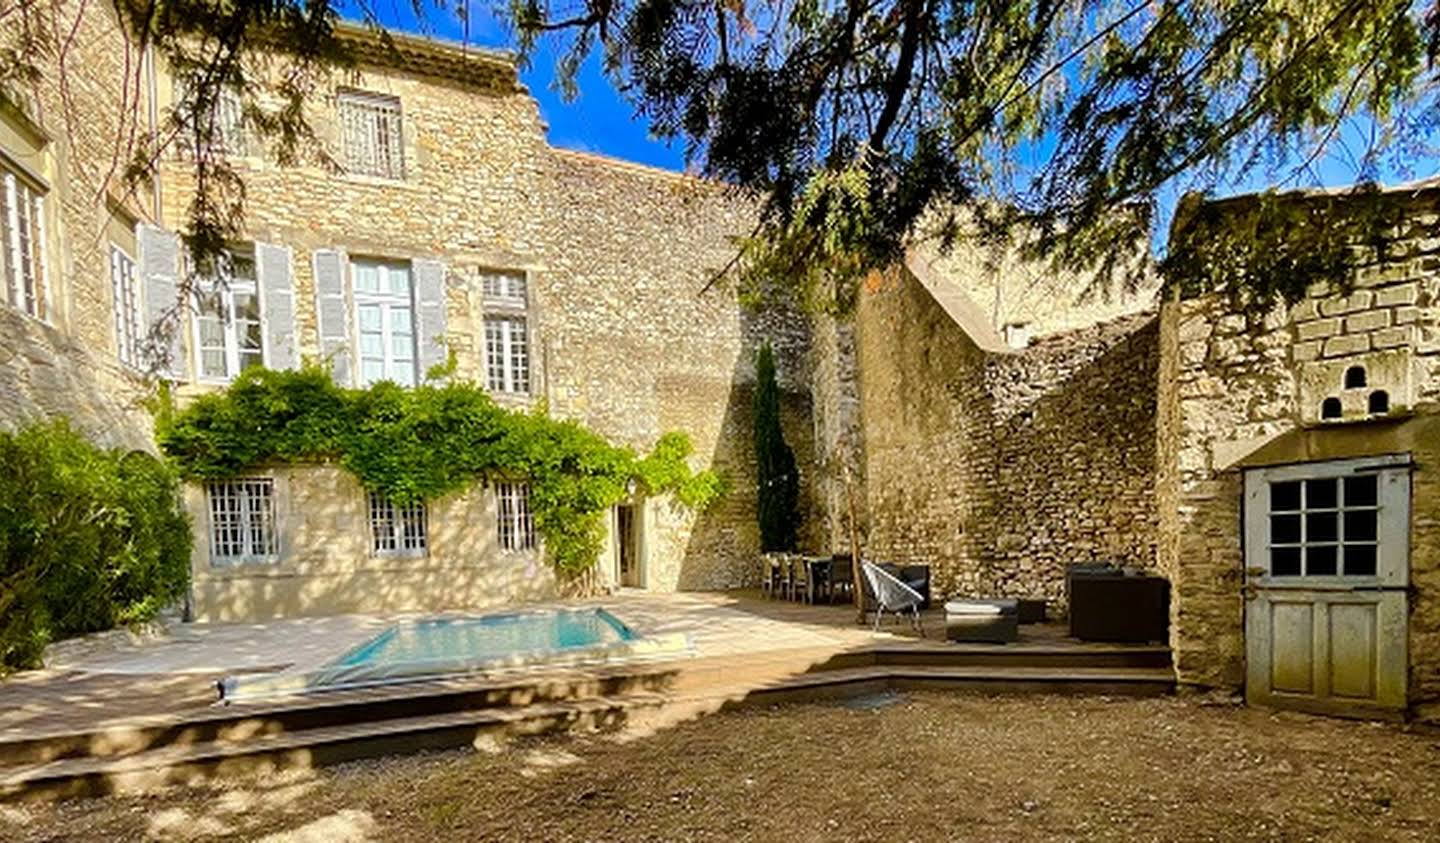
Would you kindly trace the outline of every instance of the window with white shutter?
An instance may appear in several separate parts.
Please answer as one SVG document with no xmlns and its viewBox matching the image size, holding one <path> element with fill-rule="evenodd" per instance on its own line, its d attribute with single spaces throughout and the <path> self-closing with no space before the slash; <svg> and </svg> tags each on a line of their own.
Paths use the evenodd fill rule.
<svg viewBox="0 0 1440 843">
<path fill-rule="evenodd" d="M 210 523 L 211 565 L 238 564 L 273 561 L 277 556 L 274 480 L 270 478 L 238 478 L 233 480 L 213 481 L 206 484 Z"/>
<path fill-rule="evenodd" d="M 356 259 L 350 263 L 354 292 L 356 335 L 358 339 L 360 386 L 367 386 L 385 379 L 404 386 L 413 386 L 418 382 L 413 289 L 409 264 Z"/>
<path fill-rule="evenodd" d="M 397 180 L 405 177 L 401 104 L 399 98 L 360 91 L 341 91 L 338 95 L 338 110 L 341 127 L 344 162 L 348 172 Z"/>
<path fill-rule="evenodd" d="M 196 291 L 198 301 L 195 316 L 195 345 L 198 361 L 198 375 L 202 380 L 229 381 L 246 368 L 265 364 L 263 319 L 254 255 L 246 251 L 232 250 L 221 255 L 216 261 L 217 277 L 199 280 Z"/>
<path fill-rule="evenodd" d="M 417 502 L 406 505 L 398 505 L 384 496 L 373 492 L 368 495 L 372 545 L 372 552 L 376 555 L 424 555 L 428 544 L 428 513 L 424 502 Z"/>
<path fill-rule="evenodd" d="M 134 259 L 117 246 L 112 245 L 110 267 L 112 287 L 114 319 L 118 358 L 124 364 L 138 367 L 142 365 L 141 352 L 144 333 Z"/>
<path fill-rule="evenodd" d="M 524 272 L 488 270 L 481 274 L 481 284 L 484 314 L 485 363 L 487 388 L 494 394 L 528 395 L 531 390 L 531 362 L 527 280 Z"/>
<path fill-rule="evenodd" d="M 44 209 L 44 194 L 37 186 L 14 172 L 0 168 L 0 253 L 0 274 L 3 278 L 7 298 L 12 305 L 33 317 L 44 319 L 47 305 Z"/>
</svg>

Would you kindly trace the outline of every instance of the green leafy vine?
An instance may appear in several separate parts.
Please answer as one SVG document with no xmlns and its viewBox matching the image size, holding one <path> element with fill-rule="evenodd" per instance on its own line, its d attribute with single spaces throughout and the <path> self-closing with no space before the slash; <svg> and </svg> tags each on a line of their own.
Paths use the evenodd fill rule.
<svg viewBox="0 0 1440 843">
<path fill-rule="evenodd" d="M 364 389 L 340 389 L 322 367 L 308 366 L 297 371 L 247 370 L 227 390 L 203 395 L 179 412 L 157 414 L 157 439 L 186 479 L 199 481 L 232 477 L 265 464 L 334 461 L 353 473 L 364 487 L 401 503 L 439 498 L 483 482 L 513 478 L 528 482 L 533 517 L 551 565 L 563 576 L 576 576 L 593 566 L 602 547 L 604 510 L 637 491 L 652 495 L 670 493 L 691 509 L 704 510 L 726 491 L 723 479 L 712 471 L 692 472 L 686 461 L 693 448 L 684 433 L 663 434 L 650 454 L 641 457 L 577 423 L 551 418 L 543 407 L 527 413 L 500 407 L 480 386 L 464 381 L 404 388 L 385 381 Z"/>
</svg>

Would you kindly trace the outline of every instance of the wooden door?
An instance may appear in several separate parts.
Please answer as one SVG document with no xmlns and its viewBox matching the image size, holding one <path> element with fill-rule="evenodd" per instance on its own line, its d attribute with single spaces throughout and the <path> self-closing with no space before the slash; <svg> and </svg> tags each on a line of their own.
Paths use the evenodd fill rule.
<svg viewBox="0 0 1440 843">
<path fill-rule="evenodd" d="M 1308 463 L 1247 471 L 1245 478 L 1245 511 L 1247 699 L 1252 703 L 1347 716 L 1386 716 L 1401 713 L 1407 705 L 1407 640 L 1410 498 L 1410 462 L 1408 456 Z"/>
</svg>

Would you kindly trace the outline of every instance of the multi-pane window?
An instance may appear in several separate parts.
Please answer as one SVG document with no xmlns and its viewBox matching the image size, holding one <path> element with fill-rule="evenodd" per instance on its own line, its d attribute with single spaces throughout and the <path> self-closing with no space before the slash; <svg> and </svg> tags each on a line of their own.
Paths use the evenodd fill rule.
<svg viewBox="0 0 1440 843">
<path fill-rule="evenodd" d="M 141 363 L 141 346 L 144 339 L 134 260 L 118 247 L 112 246 L 110 263 L 117 353 L 120 361 L 128 365 L 137 366 Z"/>
<path fill-rule="evenodd" d="M 9 303 L 32 316 L 44 318 L 46 303 L 46 276 L 44 220 L 44 196 L 36 187 L 13 172 L 0 170 L 3 183 L 0 187 L 0 269 Z"/>
<path fill-rule="evenodd" d="M 1361 473 L 1348 475 L 1274 481 L 1269 483 L 1269 563 L 1271 577 L 1308 576 L 1349 576 L 1370 577 L 1376 575 L 1380 506 L 1377 473 Z"/>
<path fill-rule="evenodd" d="M 485 314 L 484 323 L 487 387 L 492 393 L 529 394 L 531 385 L 531 373 L 527 308 L 528 304 L 526 276 L 521 272 L 490 271 L 482 274 L 481 281 Z"/>
<path fill-rule="evenodd" d="M 194 84 L 187 81 L 180 84 L 177 90 L 177 109 L 180 120 L 189 132 L 181 144 L 182 149 L 198 157 L 199 153 L 208 150 L 227 156 L 244 156 L 247 148 L 242 105 L 238 93 L 231 87 L 219 87 L 202 113 L 195 102 Z"/>
<path fill-rule="evenodd" d="M 342 132 L 343 150 L 345 165 L 349 172 L 392 179 L 404 179 L 404 166 L 401 106 L 398 98 L 355 91 L 341 91 L 338 97 L 338 109 Z"/>
<path fill-rule="evenodd" d="M 500 549 L 510 551 L 521 551 L 535 549 L 534 525 L 530 507 L 528 485 L 521 483 L 500 483 L 495 486 L 498 505 L 498 537 Z"/>
<path fill-rule="evenodd" d="M 372 539 L 372 552 L 378 555 L 390 554 L 413 555 L 423 554 L 427 547 L 427 512 L 424 502 L 417 502 L 406 505 L 398 505 L 382 495 L 371 492 L 369 496 L 369 517 Z"/>
<path fill-rule="evenodd" d="M 262 313 L 254 256 L 247 253 L 232 251 L 221 255 L 217 262 L 217 278 L 202 279 L 197 285 L 196 338 L 200 378 L 208 380 L 230 380 L 247 367 L 264 364 L 264 351 Z"/>
<path fill-rule="evenodd" d="M 418 381 L 413 297 L 410 265 L 403 263 L 388 263 L 376 261 L 357 260 L 352 262 L 361 385 L 366 386 L 382 380 L 389 380 L 405 386 L 412 386 Z"/>
<path fill-rule="evenodd" d="M 212 481 L 206 485 L 210 518 L 211 562 L 217 565 L 271 560 L 277 555 L 274 482 L 271 478 L 241 478 L 227 481 Z"/>
</svg>

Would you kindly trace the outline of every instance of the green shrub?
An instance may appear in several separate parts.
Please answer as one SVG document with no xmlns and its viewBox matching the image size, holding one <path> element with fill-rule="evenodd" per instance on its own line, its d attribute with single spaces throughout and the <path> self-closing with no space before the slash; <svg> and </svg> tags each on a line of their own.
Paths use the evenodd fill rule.
<svg viewBox="0 0 1440 843">
<path fill-rule="evenodd" d="M 711 472 L 692 473 L 685 461 L 693 449 L 683 433 L 662 435 L 652 453 L 642 459 L 575 422 L 553 419 L 541 408 L 529 413 L 500 408 L 482 388 L 465 381 L 405 388 L 385 381 L 362 390 L 338 388 L 324 369 L 311 365 L 295 372 L 248 368 L 228 389 L 203 396 L 179 413 L 159 412 L 159 443 L 187 479 L 226 479 L 265 463 L 334 460 L 354 474 L 365 488 L 402 503 L 461 491 L 477 483 L 518 477 L 530 483 L 534 522 L 552 566 L 562 574 L 576 576 L 593 565 L 602 546 L 604 509 L 626 498 L 631 481 L 650 494 L 670 492 L 691 508 L 705 508 L 723 492 L 723 482 Z"/>
<path fill-rule="evenodd" d="M 150 454 L 99 449 L 62 421 L 26 427 L 15 434 L 0 432 L 0 597 L 0 669 L 37 665 L 46 643 L 59 638 L 149 619 L 184 593 L 188 573 L 192 538 L 188 521 L 179 503 L 177 479 L 171 469 Z"/>
</svg>

